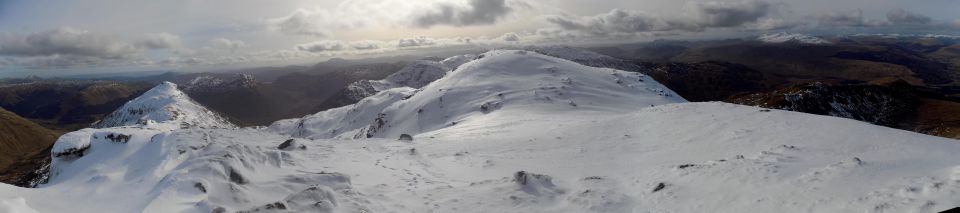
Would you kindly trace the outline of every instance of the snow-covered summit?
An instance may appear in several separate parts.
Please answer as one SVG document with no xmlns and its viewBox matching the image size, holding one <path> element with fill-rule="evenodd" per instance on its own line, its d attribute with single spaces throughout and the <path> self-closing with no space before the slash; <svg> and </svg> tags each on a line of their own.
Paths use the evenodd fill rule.
<svg viewBox="0 0 960 213">
<path fill-rule="evenodd" d="M 164 82 L 159 85 L 149 90 L 140 96 L 128 102 L 95 124 L 94 127 L 99 128 L 104 128 L 136 125 L 140 126 L 158 124 L 162 124 L 170 126 L 173 128 L 230 128 L 234 126 L 225 119 L 195 102 L 184 93 L 178 89 L 176 84 L 169 82 Z"/>
<path fill-rule="evenodd" d="M 344 89 L 345 97 L 352 100 L 347 100 L 347 102 L 355 102 L 378 93 L 389 89 L 401 87 L 420 88 L 444 76 L 449 71 L 457 69 L 460 65 L 476 59 L 475 55 L 468 54 L 466 55 L 459 55 L 447 58 L 439 61 L 423 60 L 419 60 L 412 62 L 397 72 L 388 76 L 384 79 L 380 80 L 363 80 L 352 83 Z"/>
<path fill-rule="evenodd" d="M 469 122 L 486 122 L 484 118 L 501 110 L 544 111 L 560 113 L 581 112 L 620 113 L 659 104 L 685 102 L 685 100 L 651 78 L 642 74 L 611 69 L 589 67 L 570 61 L 523 50 L 495 50 L 480 55 L 479 59 L 462 65 L 455 71 L 417 90 L 410 89 L 386 91 L 361 101 L 357 104 L 329 110 L 304 118 L 278 121 L 271 126 L 272 130 L 286 134 L 304 137 L 323 138 L 341 137 L 350 138 L 384 137 L 391 138 L 406 134 L 417 134 Z"/>
<path fill-rule="evenodd" d="M 823 39 L 818 37 L 802 34 L 794 34 L 783 32 L 778 33 L 768 34 L 759 36 L 758 40 L 765 43 L 783 43 L 794 42 L 802 44 L 817 45 L 831 44 L 832 42 Z"/>
</svg>

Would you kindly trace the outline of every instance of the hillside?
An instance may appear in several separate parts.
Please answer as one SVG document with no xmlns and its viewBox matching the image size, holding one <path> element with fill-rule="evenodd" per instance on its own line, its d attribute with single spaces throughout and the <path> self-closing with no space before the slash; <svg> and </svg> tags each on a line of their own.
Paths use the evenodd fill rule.
<svg viewBox="0 0 960 213">
<path fill-rule="evenodd" d="M 295 120 L 278 122 L 269 129 L 165 128 L 138 126 L 86 129 L 66 134 L 54 145 L 50 181 L 34 190 L 0 184 L 0 203 L 43 212 L 356 212 L 634 212 L 640 209 L 658 212 L 937 212 L 960 205 L 960 159 L 955 154 L 960 148 L 956 140 L 918 134 L 847 119 L 721 103 L 689 103 L 647 76 L 617 70 L 590 67 L 527 51 L 492 51 L 418 90 L 404 87 L 387 90 L 353 105 L 307 116 L 303 126 Z M 357 139 L 328 139 L 327 125 L 336 130 L 366 129 Z M 410 134 L 409 140 L 395 140 L 402 134 Z"/>
<path fill-rule="evenodd" d="M 4 132 L 0 136 L 0 182 L 11 183 L 16 183 L 21 175 L 16 168 L 10 168 L 18 162 L 37 154 L 50 155 L 42 152 L 49 147 L 50 147 L 59 135 L 59 133 L 52 131 L 19 116 L 13 113 L 0 108 L 0 132 Z"/>
<path fill-rule="evenodd" d="M 149 89 L 151 85 L 135 82 L 102 81 L 98 80 L 54 80 L 34 79 L 26 82 L 7 82 L 0 85 L 0 106 L 23 117 L 38 123 L 47 128 L 65 131 L 70 131 L 87 127 L 115 109 Z"/>
</svg>

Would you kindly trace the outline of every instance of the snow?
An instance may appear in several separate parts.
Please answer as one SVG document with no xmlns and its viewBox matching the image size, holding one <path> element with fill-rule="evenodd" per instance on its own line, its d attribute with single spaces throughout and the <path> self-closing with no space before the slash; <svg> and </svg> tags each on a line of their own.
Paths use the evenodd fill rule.
<svg viewBox="0 0 960 213">
<path fill-rule="evenodd" d="M 779 43 L 796 42 L 802 44 L 818 45 L 831 44 L 832 42 L 823 39 L 818 37 L 801 34 L 794 34 L 783 32 L 778 33 L 762 35 L 757 39 L 765 43 Z"/>
<path fill-rule="evenodd" d="M 380 92 L 394 88 L 403 87 L 420 88 L 444 76 L 449 71 L 457 69 L 460 65 L 476 59 L 477 55 L 467 54 L 465 55 L 458 55 L 444 59 L 438 62 L 429 60 L 419 60 L 412 62 L 397 72 L 388 76 L 384 79 L 380 80 L 363 80 L 352 83 L 346 87 L 346 92 L 351 99 L 360 100 L 366 97 L 372 96 Z"/>
<path fill-rule="evenodd" d="M 618 113 L 627 112 L 641 107 L 686 101 L 651 78 L 642 74 L 609 69 L 589 67 L 572 62 L 522 50 L 499 50 L 484 53 L 481 59 L 461 65 L 457 70 L 417 91 L 411 89 L 382 93 L 370 99 L 361 100 L 358 104 L 323 112 L 300 119 L 279 121 L 269 129 L 286 134 L 302 137 L 317 138 L 350 138 L 373 137 L 398 138 L 402 134 L 416 134 L 468 122 L 489 122 L 481 118 L 502 109 L 527 108 L 534 110 L 567 111 L 575 108 L 579 110 Z"/>
<path fill-rule="evenodd" d="M 287 212 L 937 212 L 960 205 L 960 144 L 955 140 L 919 134 L 847 119 L 721 103 L 687 103 L 651 79 L 631 73 L 582 66 L 563 60 L 524 51 L 493 51 L 420 89 L 394 88 L 369 98 L 362 103 L 306 117 L 307 134 L 290 133 L 297 120 L 282 121 L 268 129 L 183 128 L 175 129 L 134 126 L 82 130 L 61 138 L 56 145 L 89 144 L 84 156 L 75 158 L 55 157 L 50 182 L 32 190 L 0 184 L 0 208 L 13 202 L 17 207 L 29 206 L 41 212 L 229 212 L 244 211 Z M 387 124 L 369 138 L 339 139 L 328 136 L 324 130 L 353 118 L 372 123 L 383 112 Z M 132 135 L 126 143 L 103 138 L 110 134 Z M 279 145 L 290 139 L 305 149 L 280 149 Z M 410 132 L 414 141 L 398 141 L 393 133 Z M 541 91 L 541 87 L 564 87 L 563 94 Z M 414 109 L 426 108 L 434 114 L 419 118 Z M 498 99 L 485 114 L 479 107 Z M 450 121 L 460 121 L 454 126 L 437 126 Z"/>
<path fill-rule="evenodd" d="M 15 198 L 7 199 L 0 198 L 0 213 L 39 213 L 34 209 L 30 208 L 26 203 L 26 199 L 19 197 Z"/>
<path fill-rule="evenodd" d="M 174 125 L 176 129 L 180 126 L 198 128 L 223 128 L 234 127 L 228 121 L 215 113 L 205 108 L 194 101 L 181 91 L 177 89 L 177 85 L 169 82 L 165 82 L 149 90 L 142 95 L 135 99 L 130 101 L 94 125 L 98 128 L 138 125 L 142 126 L 154 123 L 164 123 Z"/>
</svg>

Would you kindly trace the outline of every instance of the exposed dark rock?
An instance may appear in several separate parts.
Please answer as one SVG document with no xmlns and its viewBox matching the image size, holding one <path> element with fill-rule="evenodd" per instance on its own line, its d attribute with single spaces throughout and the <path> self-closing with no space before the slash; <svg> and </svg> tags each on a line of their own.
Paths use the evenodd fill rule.
<svg viewBox="0 0 960 213">
<path fill-rule="evenodd" d="M 201 191 L 201 192 L 206 193 L 207 193 L 207 189 L 206 188 L 202 183 L 198 182 L 194 184 L 194 187 Z"/>
<path fill-rule="evenodd" d="M 90 147 L 89 143 L 88 145 L 82 147 L 76 148 L 71 148 L 64 150 L 61 152 L 53 153 L 54 157 L 57 157 L 67 159 L 74 159 L 78 158 L 83 157 L 85 153 Z"/>
<path fill-rule="evenodd" d="M 404 141 L 412 141 L 414 140 L 412 136 L 408 134 L 401 134 L 399 138 L 399 140 Z"/>
<path fill-rule="evenodd" d="M 652 191 L 653 192 L 657 192 L 663 190 L 667 185 L 665 183 L 661 182 L 659 183 L 658 183 Z"/>
<path fill-rule="evenodd" d="M 241 174 L 237 173 L 234 169 L 230 168 L 229 171 L 229 180 L 234 183 L 241 185 L 245 184 L 248 182 L 247 181 Z"/>
</svg>

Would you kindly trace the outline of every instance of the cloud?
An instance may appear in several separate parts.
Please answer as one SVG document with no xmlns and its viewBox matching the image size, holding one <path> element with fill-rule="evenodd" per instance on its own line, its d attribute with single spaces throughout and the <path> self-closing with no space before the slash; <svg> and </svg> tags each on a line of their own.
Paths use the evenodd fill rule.
<svg viewBox="0 0 960 213">
<path fill-rule="evenodd" d="M 446 3 L 437 3 L 434 8 L 421 13 L 415 14 L 413 18 L 413 24 L 418 27 L 427 28 L 438 25 L 464 26 L 485 25 L 493 24 L 503 17 L 516 10 L 507 4 L 506 0 L 468 0 L 467 5 L 457 5 Z"/>
<path fill-rule="evenodd" d="M 931 24 L 932 20 L 930 17 L 920 14 L 913 13 L 902 9 L 896 9 L 889 11 L 886 15 L 885 19 L 872 19 L 864 17 L 862 10 L 855 10 L 842 13 L 826 13 L 820 14 L 817 18 L 819 26 L 844 27 L 877 27 L 903 25 L 924 25 Z"/>
<path fill-rule="evenodd" d="M 508 42 L 516 42 L 520 41 L 520 37 L 517 33 L 509 32 L 510 33 L 506 33 L 499 38 L 502 40 Z"/>
<path fill-rule="evenodd" d="M 397 42 L 397 47 L 402 48 L 410 47 L 431 46 L 437 44 L 436 40 L 432 38 L 426 37 L 421 36 L 421 37 L 412 38 L 408 39 L 399 39 Z"/>
<path fill-rule="evenodd" d="M 346 49 L 346 45 L 341 41 L 323 40 L 324 41 L 319 41 L 303 44 L 297 45 L 296 48 L 297 50 L 316 53 L 320 52 L 341 51 Z"/>
<path fill-rule="evenodd" d="M 547 16 L 546 21 L 562 29 L 594 35 L 630 35 L 639 33 L 675 31 L 700 31 L 710 28 L 737 28 L 742 27 L 758 29 L 779 29 L 796 26 L 778 18 L 771 17 L 779 12 L 784 5 L 774 4 L 762 1 L 740 1 L 736 2 L 706 2 L 690 4 L 684 8 L 686 16 L 657 16 L 638 11 L 630 10 L 613 9 L 610 12 L 586 17 L 573 17 L 564 15 L 556 16 Z"/>
<path fill-rule="evenodd" d="M 879 21 L 868 20 L 863 17 L 863 11 L 858 9 L 846 12 L 839 12 L 823 13 L 817 16 L 817 20 L 819 25 L 824 26 L 850 26 L 855 27 L 870 26 L 874 26 L 881 25 Z"/>
<path fill-rule="evenodd" d="M 614 9 L 610 12 L 589 17 L 552 16 L 548 16 L 546 20 L 551 23 L 563 29 L 567 30 L 584 32 L 597 35 L 603 35 L 621 33 L 626 33 L 630 34 L 640 32 L 668 30 L 677 29 L 680 23 L 673 23 L 662 18 L 650 15 L 637 11 Z"/>
<path fill-rule="evenodd" d="M 13 56 L 54 56 L 58 55 L 73 56 L 79 56 L 103 59 L 115 59 L 128 58 L 138 54 L 140 50 L 133 45 L 119 41 L 111 36 L 95 34 L 88 31 L 69 28 L 60 28 L 58 29 L 35 33 L 24 36 L 9 35 L 0 40 L 0 55 Z"/>
<path fill-rule="evenodd" d="M 211 44 L 214 48 L 230 50 L 231 52 L 235 52 L 238 49 L 246 46 L 245 42 L 241 40 L 236 40 L 224 38 L 217 38 L 210 41 Z"/>
<path fill-rule="evenodd" d="M 764 18 L 752 23 L 750 23 L 745 25 L 748 29 L 753 30 L 766 31 L 777 30 L 781 30 L 795 28 L 802 25 L 807 24 L 804 22 L 796 21 L 792 21 L 780 18 Z"/>
<path fill-rule="evenodd" d="M 711 2 L 695 3 L 691 6 L 696 18 L 696 24 L 702 27 L 738 27 L 748 23 L 752 23 L 779 11 L 776 5 L 763 1 L 741 1 L 739 2 Z"/>
<path fill-rule="evenodd" d="M 350 42 L 349 46 L 354 49 L 357 50 L 374 50 L 379 49 L 385 46 L 384 43 L 385 42 L 373 40 L 365 40 L 361 41 L 358 41 Z"/>
<path fill-rule="evenodd" d="M 148 49 L 162 49 L 173 48 L 181 46 L 181 42 L 179 36 L 168 33 L 158 33 L 154 34 L 148 34 L 136 42 L 135 43 L 136 46 Z"/>
<path fill-rule="evenodd" d="M 888 12 L 886 16 L 888 22 L 899 25 L 906 24 L 927 24 L 931 23 L 932 19 L 926 15 L 912 13 L 903 9 L 895 9 Z"/>
<path fill-rule="evenodd" d="M 330 33 L 326 31 L 326 27 L 322 25 L 318 22 L 326 18 L 326 12 L 322 11 L 314 11 L 302 9 L 298 9 L 290 15 L 278 18 L 271 19 L 267 21 L 268 27 L 270 29 L 280 32 L 293 35 L 299 35 L 317 37 L 327 37 Z"/>
</svg>

